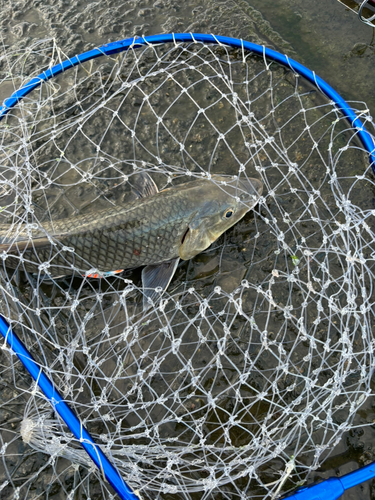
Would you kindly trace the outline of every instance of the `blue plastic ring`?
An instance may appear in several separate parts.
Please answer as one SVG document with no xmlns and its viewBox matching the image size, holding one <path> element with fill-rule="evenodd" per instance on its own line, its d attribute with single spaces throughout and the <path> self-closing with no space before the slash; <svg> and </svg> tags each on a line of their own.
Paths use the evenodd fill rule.
<svg viewBox="0 0 375 500">
<path fill-rule="evenodd" d="M 375 174 L 375 145 L 371 136 L 360 119 L 356 115 L 354 111 L 344 99 L 329 85 L 312 71 L 301 64 L 286 56 L 275 51 L 259 45 L 239 39 L 229 37 L 195 33 L 178 33 L 172 34 L 155 35 L 146 37 L 134 37 L 106 44 L 96 49 L 83 53 L 52 67 L 34 78 L 20 89 L 14 92 L 4 103 L 0 108 L 0 119 L 24 97 L 42 83 L 67 70 L 82 63 L 104 55 L 109 55 L 125 51 L 130 48 L 137 48 L 149 45 L 183 42 L 201 42 L 205 44 L 220 44 L 238 48 L 252 52 L 290 68 L 296 73 L 301 75 L 309 81 L 334 102 L 343 115 L 348 119 L 352 127 L 356 128 L 360 139 L 364 147 L 369 152 L 369 161 Z"/>
</svg>

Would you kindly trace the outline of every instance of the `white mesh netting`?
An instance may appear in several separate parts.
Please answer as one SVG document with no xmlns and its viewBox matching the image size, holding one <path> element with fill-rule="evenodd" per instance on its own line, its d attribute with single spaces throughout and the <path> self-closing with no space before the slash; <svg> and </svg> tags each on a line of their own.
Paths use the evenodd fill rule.
<svg viewBox="0 0 375 500">
<path fill-rule="evenodd" d="M 101 57 L 59 75 L 28 95 L 2 120 L 0 145 L 1 223 L 10 224 L 8 234 L 17 234 L 25 223 L 36 225 L 46 221 L 89 213 L 112 205 L 125 204 L 131 197 L 130 188 L 133 174 L 147 170 L 160 189 L 196 178 L 219 174 L 262 179 L 265 188 L 259 204 L 201 255 L 181 264 L 162 300 L 144 313 L 139 300 L 142 290 L 139 269 L 100 281 L 75 275 L 51 281 L 54 255 L 75 250 L 51 243 L 51 258 L 34 273 L 25 272 L 25 256 L 4 251 L 1 256 L 1 312 L 130 486 L 146 499 L 221 499 L 274 498 L 307 478 L 339 441 L 371 393 L 370 382 L 374 364 L 373 318 L 374 242 L 374 182 L 368 156 L 353 129 L 334 104 L 298 74 L 271 61 L 223 46 L 178 43 L 130 50 L 113 57 Z M 114 498 L 114 493 L 4 341 L 0 353 L 1 408 L 0 479 L 1 498 L 58 499 Z M 6 50 L 0 58 L 0 91 L 3 99 L 45 68 L 65 58 L 51 39 L 13 53 Z M 352 103 L 371 134 L 375 130 L 365 104 Z"/>
</svg>

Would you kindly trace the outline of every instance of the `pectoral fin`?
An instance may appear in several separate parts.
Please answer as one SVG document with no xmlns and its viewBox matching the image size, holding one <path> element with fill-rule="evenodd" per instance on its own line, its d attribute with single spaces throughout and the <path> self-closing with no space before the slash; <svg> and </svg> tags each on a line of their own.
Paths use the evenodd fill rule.
<svg viewBox="0 0 375 500">
<path fill-rule="evenodd" d="M 132 181 L 132 190 L 137 197 L 138 198 L 143 198 L 148 197 L 154 195 L 158 193 L 158 189 L 155 183 L 148 173 L 144 172 L 135 175 Z"/>
<path fill-rule="evenodd" d="M 156 302 L 167 288 L 177 268 L 180 259 L 179 257 L 156 265 L 147 265 L 142 271 L 143 297 L 143 307 L 146 311 L 150 306 L 149 298 L 152 302 Z M 162 288 L 162 293 L 154 290 L 158 287 Z"/>
</svg>

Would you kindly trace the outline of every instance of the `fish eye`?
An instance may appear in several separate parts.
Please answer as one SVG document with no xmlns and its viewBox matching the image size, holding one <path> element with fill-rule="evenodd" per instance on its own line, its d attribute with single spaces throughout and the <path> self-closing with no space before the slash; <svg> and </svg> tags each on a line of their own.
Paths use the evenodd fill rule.
<svg viewBox="0 0 375 500">
<path fill-rule="evenodd" d="M 224 218 L 228 219 L 234 214 L 234 210 L 232 208 L 228 208 L 224 213 Z"/>
</svg>

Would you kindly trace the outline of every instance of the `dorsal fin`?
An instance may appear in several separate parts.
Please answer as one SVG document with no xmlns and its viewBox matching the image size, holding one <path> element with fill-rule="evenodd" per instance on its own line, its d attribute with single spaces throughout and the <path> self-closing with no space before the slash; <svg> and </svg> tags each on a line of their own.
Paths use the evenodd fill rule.
<svg viewBox="0 0 375 500">
<path fill-rule="evenodd" d="M 132 180 L 132 190 L 137 197 L 138 198 L 143 198 L 147 197 L 152 196 L 159 192 L 157 186 L 153 180 L 147 172 L 142 172 L 137 174 L 136 174 Z"/>
</svg>

